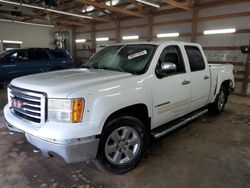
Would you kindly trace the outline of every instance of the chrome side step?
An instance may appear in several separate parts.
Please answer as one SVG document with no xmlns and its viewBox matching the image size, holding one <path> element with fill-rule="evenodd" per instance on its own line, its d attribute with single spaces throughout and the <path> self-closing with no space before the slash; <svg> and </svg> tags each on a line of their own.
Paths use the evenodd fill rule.
<svg viewBox="0 0 250 188">
<path fill-rule="evenodd" d="M 178 124 L 175 124 L 170 127 L 168 125 L 168 128 L 160 132 L 158 131 L 154 133 L 154 130 L 152 133 L 153 137 L 157 139 L 158 138 L 162 137 L 162 136 L 167 134 L 182 126 L 195 119 L 207 113 L 208 111 L 208 109 L 203 109 L 203 110 L 198 112 L 193 115 L 186 118 L 182 121 L 177 123 Z"/>
</svg>

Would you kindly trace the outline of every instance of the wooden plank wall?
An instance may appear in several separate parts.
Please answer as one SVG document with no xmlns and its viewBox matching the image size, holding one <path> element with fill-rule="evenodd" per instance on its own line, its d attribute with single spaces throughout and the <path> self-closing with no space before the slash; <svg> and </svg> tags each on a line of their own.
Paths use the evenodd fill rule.
<svg viewBox="0 0 250 188">
<path fill-rule="evenodd" d="M 87 42 L 83 44 L 76 44 L 76 61 L 80 64 L 86 62 L 88 58 L 92 55 L 91 48 L 97 48 L 103 45 L 107 45 L 122 41 L 121 37 L 124 35 L 138 34 L 140 38 L 139 41 L 147 41 L 152 40 L 159 41 L 172 40 L 189 41 L 201 43 L 204 49 L 210 63 L 230 63 L 235 66 L 236 74 L 236 88 L 235 93 L 242 95 L 250 95 L 250 79 L 249 56 L 243 55 L 240 51 L 240 46 L 248 44 L 250 39 L 250 27 L 249 23 L 250 17 L 250 4 L 249 0 L 200 0 L 200 4 L 196 5 L 192 12 L 184 11 L 180 9 L 174 9 L 170 11 L 159 11 L 141 19 L 129 17 L 114 23 L 98 24 L 82 27 L 75 27 L 75 39 L 82 38 L 87 39 Z M 203 35 L 203 30 L 210 28 L 216 29 L 213 25 L 227 25 L 224 23 L 228 23 L 237 29 L 236 33 L 227 35 L 213 36 L 208 37 Z M 180 36 L 178 38 L 170 39 L 159 39 L 155 36 L 160 32 L 180 32 Z M 109 42 L 95 42 L 95 37 L 104 37 L 109 36 Z M 245 19 L 246 24 L 243 23 Z M 210 12 L 216 12 L 211 14 Z"/>
</svg>

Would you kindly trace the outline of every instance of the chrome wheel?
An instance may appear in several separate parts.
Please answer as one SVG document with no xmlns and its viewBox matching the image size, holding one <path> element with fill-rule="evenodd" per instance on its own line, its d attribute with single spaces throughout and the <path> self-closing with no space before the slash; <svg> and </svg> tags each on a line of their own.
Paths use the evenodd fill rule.
<svg viewBox="0 0 250 188">
<path fill-rule="evenodd" d="M 218 109 L 221 111 L 222 110 L 225 103 L 225 94 L 223 90 L 221 90 L 218 97 L 218 102 L 217 106 L 218 104 Z"/>
<path fill-rule="evenodd" d="M 129 163 L 137 154 L 141 146 L 141 141 L 139 135 L 136 130 L 131 127 L 125 126 L 116 129 L 112 132 L 111 133 L 106 141 L 105 146 L 105 155 L 109 162 L 116 165 L 123 165 Z"/>
</svg>

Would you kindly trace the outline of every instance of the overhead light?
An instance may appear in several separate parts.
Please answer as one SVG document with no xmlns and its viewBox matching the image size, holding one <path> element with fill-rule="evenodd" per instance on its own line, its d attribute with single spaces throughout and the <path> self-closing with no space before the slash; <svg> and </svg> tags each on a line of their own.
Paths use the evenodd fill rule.
<svg viewBox="0 0 250 188">
<path fill-rule="evenodd" d="M 4 0 L 0 0 L 0 3 L 4 3 L 8 4 L 15 5 L 23 7 L 31 8 L 35 9 L 42 10 L 50 12 L 52 12 L 64 15 L 72 16 L 76 17 L 89 19 L 93 19 L 92 17 L 78 14 L 66 12 L 58 10 L 47 8 L 38 6 L 28 5 L 30 4 L 18 3 Z"/>
<path fill-rule="evenodd" d="M 85 43 L 86 41 L 86 39 L 76 39 L 75 42 L 78 43 Z"/>
<path fill-rule="evenodd" d="M 157 38 L 161 38 L 174 37 L 178 37 L 179 35 L 179 33 L 164 33 L 160 34 L 157 34 Z"/>
<path fill-rule="evenodd" d="M 122 39 L 125 40 L 132 40 L 139 39 L 139 36 L 137 35 L 133 35 L 135 36 L 123 36 Z"/>
<path fill-rule="evenodd" d="M 230 28 L 228 29 L 211 30 L 208 30 L 204 31 L 204 33 L 205 35 L 218 34 L 235 33 L 236 31 L 236 29 L 234 28 Z"/>
<path fill-rule="evenodd" d="M 45 7 L 41 7 L 27 4 L 21 4 L 21 6 L 29 8 L 37 9 L 41 10 L 45 10 L 46 8 Z"/>
<path fill-rule="evenodd" d="M 47 11 L 56 13 L 65 15 L 77 17 L 89 19 L 92 19 L 92 17 L 83 15 L 76 14 L 67 12 L 65 12 L 53 9 L 46 9 Z"/>
<path fill-rule="evenodd" d="M 0 2 L 9 4 L 14 5 L 20 5 L 20 3 L 10 1 L 2 0 Z"/>
<path fill-rule="evenodd" d="M 104 37 L 100 38 L 96 38 L 96 41 L 108 41 L 110 39 L 107 37 Z"/>
<path fill-rule="evenodd" d="M 108 2 L 107 0 L 105 4 L 108 6 L 116 6 L 119 2 L 119 0 L 108 0 Z"/>
<path fill-rule="evenodd" d="M 88 12 L 90 12 L 94 10 L 94 6 L 90 6 L 92 5 L 88 6 L 82 10 L 83 13 Z"/>
<path fill-rule="evenodd" d="M 9 22 L 21 24 L 30 25 L 36 26 L 47 27 L 56 27 L 54 25 L 44 24 L 40 24 L 31 22 L 27 22 L 12 20 L 4 19 L 0 19 L 1 22 Z"/>
<path fill-rule="evenodd" d="M 136 0 L 137 2 L 151 6 L 158 8 L 160 8 L 160 5 L 146 0 Z"/>
<path fill-rule="evenodd" d="M 18 44 L 22 44 L 24 42 L 20 41 L 16 41 L 8 40 L 3 40 L 3 43 Z"/>
</svg>

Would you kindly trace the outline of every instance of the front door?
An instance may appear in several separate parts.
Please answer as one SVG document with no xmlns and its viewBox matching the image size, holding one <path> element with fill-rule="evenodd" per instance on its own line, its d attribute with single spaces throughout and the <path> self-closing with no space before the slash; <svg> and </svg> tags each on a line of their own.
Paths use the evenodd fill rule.
<svg viewBox="0 0 250 188">
<path fill-rule="evenodd" d="M 152 129 L 177 118 L 184 115 L 187 111 L 189 107 L 191 99 L 191 91 L 190 76 L 188 72 L 185 67 L 185 63 L 183 59 L 180 47 L 177 45 L 171 45 L 165 47 L 162 52 L 157 65 L 156 70 L 156 75 L 158 67 L 160 67 L 163 62 L 174 63 L 177 68 L 176 72 L 170 74 L 163 77 L 158 77 L 154 79 L 152 87 L 153 89 L 153 96 L 154 110 L 152 121 Z"/>
<path fill-rule="evenodd" d="M 18 50 L 14 52 L 13 52 L 7 57 L 6 58 L 2 65 L 4 82 L 9 82 L 13 79 L 22 76 L 27 75 L 29 72 L 27 57 L 27 54 L 25 50 Z"/>
</svg>

